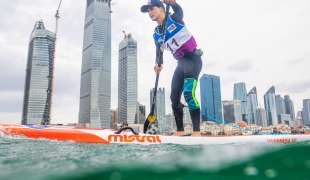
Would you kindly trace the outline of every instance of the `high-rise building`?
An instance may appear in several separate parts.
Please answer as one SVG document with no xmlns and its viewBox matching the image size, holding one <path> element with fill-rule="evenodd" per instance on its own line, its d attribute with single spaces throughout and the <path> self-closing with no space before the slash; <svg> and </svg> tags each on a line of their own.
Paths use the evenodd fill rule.
<svg viewBox="0 0 310 180">
<path fill-rule="evenodd" d="M 292 126 L 292 121 L 290 115 L 291 114 L 282 114 L 278 115 L 278 123 L 280 124 L 284 124 L 290 126 Z"/>
<path fill-rule="evenodd" d="M 241 120 L 242 122 L 242 108 L 241 101 L 239 100 L 234 100 L 230 101 L 223 101 L 223 103 L 224 119 L 226 123 L 234 123 L 238 124 Z"/>
<path fill-rule="evenodd" d="M 138 87 L 138 79 L 137 56 L 137 42 L 133 39 L 131 34 L 125 35 L 124 39 L 119 43 L 119 47 L 118 80 L 118 117 L 120 123 L 127 121 L 127 123 L 132 124 L 138 123 L 135 119 L 137 113 Z"/>
<path fill-rule="evenodd" d="M 53 76 L 54 62 L 55 34 L 45 29 L 44 24 L 42 20 L 36 22 L 31 34 L 29 43 L 26 73 L 24 88 L 24 93 L 22 115 L 21 124 L 50 124 L 51 116 L 52 95 L 53 85 Z"/>
<path fill-rule="evenodd" d="M 85 17 L 83 45 L 82 62 L 81 74 L 80 93 L 79 116 L 79 123 L 84 124 L 88 124 L 94 128 L 110 128 L 110 117 L 111 95 L 111 25 L 110 4 L 110 0 L 87 0 Z"/>
<path fill-rule="evenodd" d="M 203 74 L 201 78 L 200 79 L 200 85 L 201 103 L 201 107 L 202 121 L 212 121 L 217 120 L 217 123 L 221 123 L 223 121 L 222 112 L 221 92 L 220 81 L 220 77 L 213 75 Z"/>
<path fill-rule="evenodd" d="M 156 94 L 156 101 L 155 108 L 154 112 L 158 121 L 158 128 L 161 133 L 165 128 L 166 121 L 165 120 L 166 113 L 165 102 L 165 88 L 158 88 Z M 155 90 L 154 88 L 150 90 L 150 107 L 152 107 L 152 102 L 154 94 L 154 90 Z"/>
<path fill-rule="evenodd" d="M 310 99 L 304 99 L 303 102 L 302 115 L 303 123 L 305 126 L 309 126 L 310 128 Z"/>
<path fill-rule="evenodd" d="M 297 111 L 297 115 L 294 120 L 295 123 L 294 126 L 298 126 L 303 125 L 302 115 L 302 111 Z"/>
<path fill-rule="evenodd" d="M 247 92 L 245 83 L 241 82 L 242 83 L 235 83 L 234 86 L 234 91 L 233 100 L 240 100 L 241 104 L 242 116 L 242 121 L 247 121 L 247 116 L 246 118 L 247 112 Z"/>
<path fill-rule="evenodd" d="M 256 87 L 253 87 L 249 92 L 247 95 L 247 123 L 250 124 L 256 124 L 256 122 L 255 113 L 258 106 L 257 96 L 257 92 Z"/>
<path fill-rule="evenodd" d="M 290 98 L 289 95 L 285 95 L 284 98 L 284 100 L 286 112 L 285 114 L 290 114 L 291 119 L 292 121 L 295 117 L 294 103 L 293 102 Z"/>
<path fill-rule="evenodd" d="M 286 112 L 284 100 L 281 96 L 282 95 L 276 95 L 275 97 L 276 105 L 277 115 L 284 114 L 286 114 Z"/>
<path fill-rule="evenodd" d="M 277 125 L 278 123 L 278 119 L 276 106 L 275 95 L 275 89 L 273 85 L 266 93 L 264 96 L 264 102 L 267 118 L 267 125 Z"/>
<path fill-rule="evenodd" d="M 143 105 L 139 103 L 138 104 L 138 120 L 137 124 L 144 124 L 145 120 L 146 120 L 145 105 Z"/>
<path fill-rule="evenodd" d="M 256 109 L 255 114 L 256 122 L 258 126 L 263 126 L 263 127 L 267 126 L 267 121 L 266 112 L 264 108 L 259 104 L 258 108 Z"/>
</svg>

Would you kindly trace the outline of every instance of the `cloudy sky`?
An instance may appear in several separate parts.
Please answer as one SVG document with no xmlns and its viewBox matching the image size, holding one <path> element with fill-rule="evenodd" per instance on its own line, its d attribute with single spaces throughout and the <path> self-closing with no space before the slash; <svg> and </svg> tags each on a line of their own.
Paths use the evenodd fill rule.
<svg viewBox="0 0 310 180">
<path fill-rule="evenodd" d="M 302 100 L 310 97 L 310 10 L 310 0 L 304 0 L 200 0 L 196 1 L 178 0 L 184 11 L 184 20 L 188 28 L 196 39 L 199 48 L 204 49 L 202 74 L 210 74 L 220 76 L 221 82 L 222 100 L 233 100 L 233 83 L 246 82 L 247 92 L 256 85 L 258 93 L 258 100 L 264 107 L 263 96 L 271 86 L 275 86 L 276 94 L 289 95 L 294 102 L 296 111 L 300 111 L 302 107 Z M 44 22 L 46 29 L 55 32 L 55 13 L 59 5 L 59 0 L 0 0 L 0 9 L 0 123 L 20 123 L 29 37 L 36 21 L 41 18 Z M 86 0 L 63 0 L 60 10 L 56 59 L 52 116 L 52 123 L 73 123 L 78 121 L 79 93 L 82 55 L 83 28 L 86 4 Z M 112 7 L 112 93 L 111 108 L 117 109 L 117 90 L 118 44 L 124 37 L 123 30 L 127 33 L 131 33 L 133 37 L 138 43 L 138 67 L 139 101 L 147 107 L 147 115 L 149 111 L 149 92 L 155 83 L 155 75 L 153 71 L 155 51 L 152 35 L 156 23 L 151 21 L 147 15 L 140 12 L 141 5 L 146 4 L 148 0 L 112 0 L 116 3 Z M 159 86 L 166 88 L 166 113 L 171 112 L 170 103 L 170 82 L 176 63 L 169 52 L 164 53 L 164 69 L 160 75 Z M 196 98 L 200 101 L 200 93 L 198 85 Z"/>
</svg>

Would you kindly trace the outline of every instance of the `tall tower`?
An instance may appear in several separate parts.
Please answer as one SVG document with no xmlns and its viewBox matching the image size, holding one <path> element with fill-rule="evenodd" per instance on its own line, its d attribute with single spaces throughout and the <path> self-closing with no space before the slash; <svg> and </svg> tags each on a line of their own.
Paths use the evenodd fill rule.
<svg viewBox="0 0 310 180">
<path fill-rule="evenodd" d="M 255 112 L 256 121 L 258 126 L 263 126 L 263 127 L 267 126 L 267 121 L 266 112 L 264 108 L 259 104 L 259 105 Z"/>
<path fill-rule="evenodd" d="M 99 128 L 110 128 L 111 85 L 111 25 L 110 4 L 110 0 L 87 0 L 85 18 L 83 48 L 82 60 L 81 77 L 80 94 L 79 117 L 79 123 L 90 124 L 90 127 Z"/>
<path fill-rule="evenodd" d="M 291 119 L 292 121 L 295 117 L 294 103 L 293 102 L 290 98 L 289 95 L 285 95 L 284 97 L 284 101 L 285 105 L 286 114 L 290 114 Z"/>
<path fill-rule="evenodd" d="M 310 99 L 304 99 L 303 101 L 302 116 L 303 124 L 306 126 L 310 127 Z"/>
<path fill-rule="evenodd" d="M 216 119 L 220 121 L 223 121 L 222 113 L 222 109 L 220 81 L 220 77 L 212 75 L 204 74 L 203 75 L 200 79 L 200 83 L 201 103 L 201 113 L 203 114 L 202 119 L 202 121 L 214 121 L 214 119 Z"/>
<path fill-rule="evenodd" d="M 225 122 L 230 123 L 234 123 L 238 124 L 238 122 L 242 121 L 242 114 L 241 101 L 239 100 L 233 100 L 231 101 L 225 101 L 223 102 L 224 118 Z"/>
<path fill-rule="evenodd" d="M 256 124 L 256 121 L 255 112 L 258 106 L 257 95 L 257 91 L 256 87 L 253 87 L 249 92 L 247 95 L 247 123 L 250 124 Z"/>
<path fill-rule="evenodd" d="M 234 91 L 233 100 L 239 100 L 241 103 L 242 119 L 242 120 L 246 122 L 247 120 L 246 113 L 247 115 L 247 92 L 245 83 L 241 82 L 242 83 L 235 83 L 234 86 Z"/>
<path fill-rule="evenodd" d="M 278 123 L 278 119 L 276 106 L 275 95 L 275 89 L 273 85 L 266 93 L 264 96 L 264 101 L 265 107 L 267 118 L 267 125 L 277 125 Z"/>
<path fill-rule="evenodd" d="M 120 123 L 127 121 L 128 124 L 138 123 L 137 117 L 138 107 L 137 103 L 138 99 L 138 79 L 137 56 L 137 42 L 133 39 L 131 34 L 125 35 L 124 39 L 119 43 L 119 48 L 118 71 L 118 119 Z"/>
<path fill-rule="evenodd" d="M 275 97 L 276 105 L 277 115 L 284 114 L 286 114 L 286 112 L 284 100 L 281 96 L 282 95 L 276 95 Z"/>
<path fill-rule="evenodd" d="M 30 37 L 29 43 L 27 64 L 24 91 L 22 117 L 21 124 L 49 124 L 51 119 L 51 112 L 53 81 L 53 68 L 55 41 L 55 34 L 45 29 L 43 21 L 41 20 L 36 22 Z"/>
<path fill-rule="evenodd" d="M 165 118 L 166 114 L 165 101 L 165 88 L 159 88 L 157 89 L 156 100 L 155 108 L 154 112 L 157 118 L 158 122 L 158 127 L 161 132 L 166 128 L 165 125 L 166 123 Z M 154 94 L 154 89 L 153 87 L 150 91 L 150 107 L 152 106 L 152 102 Z"/>
</svg>

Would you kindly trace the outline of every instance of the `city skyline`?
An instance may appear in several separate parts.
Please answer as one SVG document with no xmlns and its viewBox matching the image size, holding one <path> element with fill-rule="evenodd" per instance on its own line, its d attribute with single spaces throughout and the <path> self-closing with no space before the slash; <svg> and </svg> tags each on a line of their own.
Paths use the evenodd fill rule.
<svg viewBox="0 0 310 180">
<path fill-rule="evenodd" d="M 194 4 L 184 0 L 178 0 L 185 12 L 184 20 L 188 27 L 196 38 L 198 45 L 205 52 L 202 57 L 204 65 L 201 73 L 214 74 L 221 77 L 222 100 L 232 100 L 232 85 L 237 82 L 244 82 L 249 87 L 258 86 L 258 102 L 262 103 L 263 95 L 273 84 L 277 89 L 277 94 L 289 94 L 294 103 L 295 111 L 300 111 L 302 107 L 302 100 L 308 98 L 310 81 L 306 78 L 308 73 L 306 68 L 310 58 L 309 48 L 310 44 L 310 27 L 308 22 L 310 2 L 304 1 L 295 2 L 287 1 L 275 1 L 263 3 L 259 1 L 242 1 L 235 3 L 228 1 L 224 3 L 209 1 L 207 8 L 200 8 L 199 4 Z M 20 122 L 25 74 L 19 72 L 24 72 L 26 61 L 29 32 L 33 27 L 34 22 L 42 18 L 47 29 L 55 29 L 55 12 L 58 6 L 58 1 L 49 2 L 35 1 L 30 2 L 16 1 L 1 1 L 1 14 L 8 18 L 1 20 L 2 27 L 0 36 L 1 44 L 1 84 L 5 84 L 0 88 L 0 115 L 4 122 Z M 55 82 L 53 100 L 52 123 L 65 123 L 76 122 L 78 118 L 79 93 L 81 66 L 85 7 L 86 1 L 69 1 L 62 1 L 58 30 L 58 40 L 55 67 Z M 117 105 L 117 64 L 117 45 L 123 37 L 122 31 L 131 32 L 142 48 L 138 50 L 139 78 L 139 94 L 138 101 L 146 106 L 146 113 L 149 113 L 149 89 L 154 86 L 155 76 L 153 69 L 155 52 L 152 35 L 156 23 L 151 21 L 147 15 L 140 12 L 140 6 L 146 2 L 136 2 L 120 1 L 112 7 L 111 22 L 112 34 L 112 65 L 112 95 L 111 108 L 115 109 Z M 161 74 L 159 82 L 161 87 L 166 87 L 166 93 L 170 94 L 171 71 L 177 63 L 168 52 L 164 52 L 164 69 Z M 194 13 L 200 13 L 204 19 L 191 19 Z M 166 107 L 170 107 L 169 95 L 166 95 Z M 197 99 L 200 99 L 199 87 L 197 87 Z M 289 73 L 286 67 L 290 67 Z"/>
</svg>

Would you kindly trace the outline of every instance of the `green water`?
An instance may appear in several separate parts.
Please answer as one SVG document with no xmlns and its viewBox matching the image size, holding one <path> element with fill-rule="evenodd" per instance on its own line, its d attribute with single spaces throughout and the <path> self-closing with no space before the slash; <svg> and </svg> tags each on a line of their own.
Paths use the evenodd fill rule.
<svg viewBox="0 0 310 180">
<path fill-rule="evenodd" d="M 2 137 L 0 140 L 0 180 L 14 180 L 18 179 L 27 180 L 54 180 L 64 179 L 69 180 L 104 179 L 108 180 L 143 179 L 153 180 L 157 179 L 176 180 L 209 179 L 233 179 L 237 180 L 242 179 L 261 179 L 302 180 L 310 180 L 310 142 L 306 142 L 290 144 L 233 144 L 210 146 L 189 146 L 168 144 L 168 145 L 112 145 L 74 143 L 43 140 L 34 140 L 21 138 L 7 137 Z"/>
</svg>

